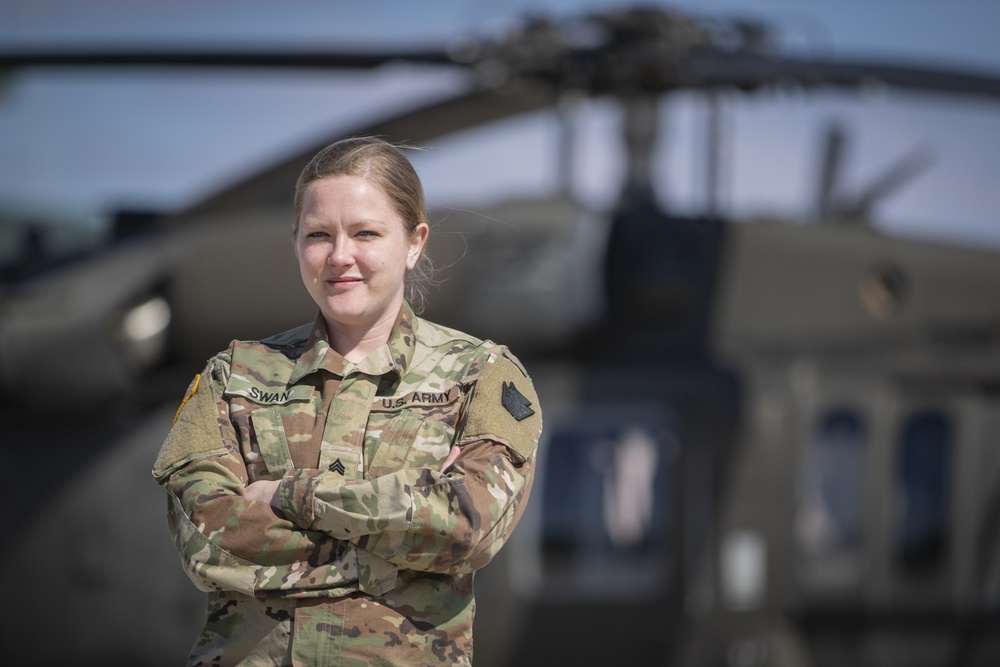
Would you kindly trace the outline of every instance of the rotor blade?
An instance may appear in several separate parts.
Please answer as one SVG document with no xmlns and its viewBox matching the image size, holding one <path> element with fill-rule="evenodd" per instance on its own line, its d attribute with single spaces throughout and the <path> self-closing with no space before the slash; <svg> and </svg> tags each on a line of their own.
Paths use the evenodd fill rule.
<svg viewBox="0 0 1000 667">
<path fill-rule="evenodd" d="M 135 49 L 59 48 L 50 50 L 44 49 L 0 52 L 0 68 L 17 68 L 38 66 L 51 67 L 87 67 L 102 66 L 125 67 L 204 67 L 293 68 L 297 69 L 328 68 L 366 69 L 373 68 L 391 61 L 403 61 L 426 64 L 456 64 L 445 49 L 414 51 L 380 52 L 347 51 L 263 50 L 210 49 L 160 50 L 147 48 Z"/>
<path fill-rule="evenodd" d="M 495 89 L 477 89 L 462 96 L 432 103 L 361 127 L 346 128 L 268 168 L 249 178 L 239 178 L 234 186 L 222 190 L 181 212 L 180 216 L 185 219 L 234 209 L 281 205 L 287 206 L 291 202 L 294 186 L 303 167 L 322 147 L 340 137 L 353 136 L 379 136 L 393 142 L 416 146 L 441 136 L 518 114 L 543 108 L 556 102 L 556 95 L 548 89 L 534 86 L 521 86 L 515 91 L 499 91 Z"/>
<path fill-rule="evenodd" d="M 892 87 L 932 92 L 1000 98 L 1000 74 L 932 67 L 900 65 L 859 61 L 830 61 L 768 57 L 749 54 L 732 55 L 716 53 L 696 54 L 676 65 L 676 76 L 673 87 L 735 87 L 753 90 L 760 87 L 795 83 L 807 87 L 850 87 L 886 85 Z"/>
<path fill-rule="evenodd" d="M 780 57 L 742 51 L 733 53 L 712 49 L 689 53 L 679 58 L 661 58 L 653 51 L 623 67 L 622 54 L 607 53 L 599 47 L 565 54 L 566 59 L 547 63 L 554 68 L 536 69 L 534 61 L 503 63 L 511 70 L 531 78 L 536 77 L 557 85 L 570 79 L 595 93 L 618 93 L 622 90 L 656 92 L 687 88 L 735 87 L 752 90 L 763 87 L 794 83 L 807 87 L 853 87 L 880 84 L 900 88 L 1000 98 L 1000 74 L 924 66 L 895 65 L 882 62 L 816 60 Z M 473 65 L 483 57 L 475 48 L 464 54 L 445 48 L 388 52 L 341 51 L 201 49 L 172 50 L 143 48 L 132 49 L 60 48 L 0 52 L 0 69 L 36 66 L 59 67 L 91 67 L 98 66 L 287 68 L 304 69 L 370 69 L 395 60 L 425 64 Z M 580 80 L 581 63 L 588 63 L 582 69 L 591 72 Z M 505 61 L 503 54 L 493 53 L 500 63 Z"/>
</svg>

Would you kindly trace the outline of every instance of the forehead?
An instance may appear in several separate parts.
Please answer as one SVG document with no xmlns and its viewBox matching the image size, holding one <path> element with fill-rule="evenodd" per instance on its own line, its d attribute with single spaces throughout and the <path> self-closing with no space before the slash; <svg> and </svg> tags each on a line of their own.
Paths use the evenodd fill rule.
<svg viewBox="0 0 1000 667">
<path fill-rule="evenodd" d="M 401 219 L 392 200 L 381 187 L 371 180 L 358 176 L 341 175 L 319 179 L 309 184 L 305 190 L 302 205 L 303 217 L 333 214 L 346 215 L 373 216 L 378 219 Z"/>
</svg>

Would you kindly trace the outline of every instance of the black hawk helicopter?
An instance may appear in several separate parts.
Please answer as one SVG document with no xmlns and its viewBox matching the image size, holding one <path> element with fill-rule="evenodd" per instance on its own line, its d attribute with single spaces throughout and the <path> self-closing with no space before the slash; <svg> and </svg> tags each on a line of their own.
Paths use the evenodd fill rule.
<svg viewBox="0 0 1000 667">
<path fill-rule="evenodd" d="M 638 8 L 559 22 L 532 18 L 498 39 L 470 39 L 416 52 L 58 49 L 0 53 L 0 68 L 57 67 L 378 68 L 397 61 L 466 71 L 467 91 L 351 130 L 416 145 L 495 121 L 592 97 L 620 103 L 627 174 L 613 211 L 590 212 L 569 194 L 503 202 L 476 212 L 438 211 L 431 253 L 445 270 L 426 317 L 510 344 L 532 370 L 547 417 L 535 497 L 513 541 L 479 577 L 476 665 L 518 664 L 849 665 L 994 665 L 999 660 L 1000 530 L 1000 455 L 990 436 L 1000 421 L 1000 263 L 994 253 L 882 237 L 868 223 L 873 206 L 921 168 L 919 157 L 901 160 L 861 193 L 847 198 L 837 185 L 843 137 L 833 130 L 827 143 L 815 224 L 722 220 L 712 202 L 718 167 L 717 133 L 708 134 L 707 207 L 701 216 L 677 215 L 658 203 L 653 165 L 660 99 L 680 91 L 761 95 L 772 91 L 889 88 L 1000 101 L 1000 75 L 783 55 L 764 24 Z M 147 474 L 189 376 L 230 339 L 267 335 L 307 321 L 313 314 L 292 259 L 274 261 L 287 242 L 293 181 L 318 144 L 171 215 L 121 214 L 111 243 L 95 252 L 59 261 L 46 256 L 44 238 L 29 234 L 18 261 L 0 268 L 0 417 L 10 478 L 2 493 L 10 518 L 0 577 L 13 603 L 1 639 L 9 654 L 37 664 L 177 664 L 202 621 L 202 598 L 183 576 L 164 529 L 163 498 Z M 560 163 L 573 164 L 573 136 L 567 129 Z"/>
</svg>

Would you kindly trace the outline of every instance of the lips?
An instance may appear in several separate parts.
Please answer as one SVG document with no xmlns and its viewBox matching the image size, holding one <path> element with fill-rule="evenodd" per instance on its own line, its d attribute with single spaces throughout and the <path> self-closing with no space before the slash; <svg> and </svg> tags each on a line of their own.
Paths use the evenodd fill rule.
<svg viewBox="0 0 1000 667">
<path fill-rule="evenodd" d="M 346 277 L 329 278 L 324 281 L 331 286 L 340 287 L 346 287 L 362 283 L 362 279 L 358 277 Z"/>
</svg>

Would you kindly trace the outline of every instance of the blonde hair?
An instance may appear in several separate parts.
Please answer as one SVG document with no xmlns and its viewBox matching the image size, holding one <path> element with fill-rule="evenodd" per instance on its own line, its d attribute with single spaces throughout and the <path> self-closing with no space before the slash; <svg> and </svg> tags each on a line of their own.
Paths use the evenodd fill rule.
<svg viewBox="0 0 1000 667">
<path fill-rule="evenodd" d="M 293 233 L 297 233 L 305 192 L 312 183 L 325 178 L 340 176 L 354 176 L 362 178 L 377 186 L 387 195 L 404 222 L 405 230 L 411 237 L 420 224 L 428 224 L 423 188 L 418 175 L 409 160 L 397 146 L 376 137 L 356 137 L 339 140 L 325 147 L 314 156 L 300 174 L 295 188 Z M 422 251 L 416 266 L 406 274 L 405 297 L 416 312 L 421 312 L 426 304 L 428 288 L 434 284 L 434 269 L 426 253 Z"/>
</svg>

